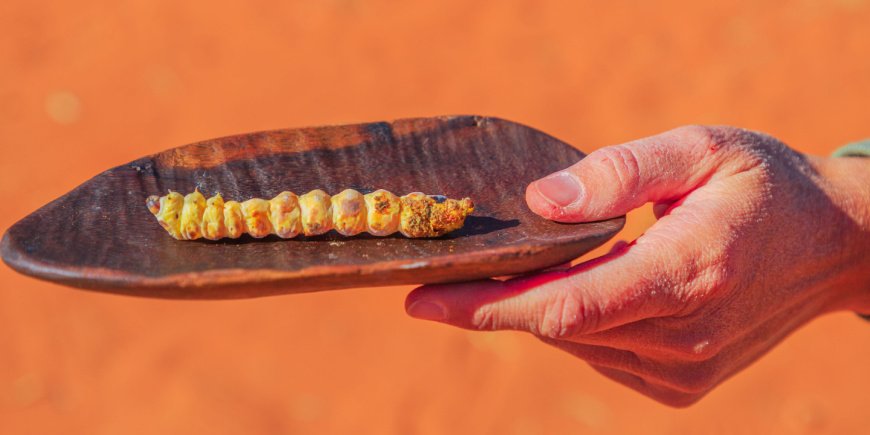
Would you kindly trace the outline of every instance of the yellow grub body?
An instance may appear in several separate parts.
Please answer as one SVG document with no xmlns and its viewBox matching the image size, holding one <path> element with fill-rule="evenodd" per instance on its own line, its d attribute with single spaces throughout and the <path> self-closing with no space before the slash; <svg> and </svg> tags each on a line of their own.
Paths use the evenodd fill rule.
<svg viewBox="0 0 870 435">
<path fill-rule="evenodd" d="M 401 199 L 400 227 L 399 230 L 403 236 L 412 238 L 417 237 L 424 237 L 420 234 L 428 234 L 432 229 L 427 211 L 428 211 L 429 201 L 435 202 L 421 192 L 415 192 L 404 196 Z"/>
<path fill-rule="evenodd" d="M 207 200 L 198 190 L 186 196 L 173 191 L 163 197 L 151 196 L 146 201 L 146 205 L 164 229 L 173 237 L 179 240 L 237 238 L 246 233 L 258 239 L 273 234 L 283 238 L 291 238 L 301 234 L 312 236 L 325 233 L 332 229 L 345 236 L 351 236 L 364 232 L 377 236 L 385 236 L 398 232 L 409 238 L 438 237 L 462 227 L 466 218 L 475 208 L 469 197 L 459 200 L 427 195 L 417 192 L 399 197 L 385 190 L 380 190 L 364 195 L 354 190 L 348 189 L 332 197 L 322 190 L 314 190 L 298 197 L 291 192 L 282 192 L 270 200 L 254 198 L 241 202 L 225 201 L 219 193 Z"/>
<path fill-rule="evenodd" d="M 268 201 L 258 198 L 253 198 L 241 203 L 241 210 L 244 216 L 245 227 L 247 231 L 252 237 L 259 238 L 265 237 L 272 232 L 272 226 L 269 219 L 270 213 L 270 206 Z"/>
<path fill-rule="evenodd" d="M 227 237 L 235 239 L 239 237 L 246 232 L 245 225 L 245 218 L 242 212 L 241 205 L 238 201 L 226 201 L 224 208 L 224 222 L 227 232 Z"/>
<path fill-rule="evenodd" d="M 270 219 L 275 234 L 282 238 L 292 238 L 299 234 L 302 230 L 301 212 L 299 206 L 299 200 L 297 196 L 291 192 L 284 191 L 269 201 L 270 209 Z"/>
<path fill-rule="evenodd" d="M 224 200 L 220 194 L 217 194 L 213 197 L 209 198 L 206 202 L 206 206 L 202 221 L 202 234 L 204 238 L 211 240 L 218 240 L 227 232 L 224 223 Z"/>
<path fill-rule="evenodd" d="M 332 213 L 330 196 L 325 192 L 318 189 L 307 193 L 298 198 L 301 211 L 301 219 L 303 234 L 307 236 L 323 234 L 332 229 Z"/>
<path fill-rule="evenodd" d="M 202 219 L 206 204 L 206 199 L 198 190 L 184 197 L 180 226 L 181 235 L 186 239 L 191 240 L 197 239 L 201 237 L 201 229 Z"/>
<path fill-rule="evenodd" d="M 365 206 L 367 212 L 367 232 L 376 236 L 386 236 L 395 233 L 399 228 L 400 222 L 401 204 L 399 197 L 386 190 L 378 190 L 364 196 Z"/>
<path fill-rule="evenodd" d="M 176 192 L 170 192 L 169 194 L 159 198 L 159 207 L 156 212 L 152 209 L 160 225 L 173 237 L 177 239 L 184 239 L 180 231 L 180 219 L 184 203 L 184 197 L 180 194 Z"/>
<path fill-rule="evenodd" d="M 339 233 L 345 236 L 352 236 L 360 233 L 366 230 L 366 208 L 363 195 L 354 190 L 347 189 L 331 198 L 332 218 L 334 229 Z"/>
</svg>

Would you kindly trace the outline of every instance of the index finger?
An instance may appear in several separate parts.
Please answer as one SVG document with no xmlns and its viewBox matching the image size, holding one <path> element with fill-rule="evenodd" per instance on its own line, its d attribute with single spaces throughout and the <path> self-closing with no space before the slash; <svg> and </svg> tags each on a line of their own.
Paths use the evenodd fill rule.
<svg viewBox="0 0 870 435">
<path fill-rule="evenodd" d="M 678 309 L 669 296 L 677 277 L 678 264 L 676 259 L 661 261 L 661 256 L 647 256 L 648 247 L 631 244 L 608 254 L 565 270 L 548 271 L 504 281 L 489 280 L 455 284 L 428 285 L 415 289 L 406 299 L 406 309 L 411 316 L 445 323 L 466 329 L 481 330 L 523 330 L 542 336 L 561 339 L 600 331 L 646 318 L 672 314 Z"/>
</svg>

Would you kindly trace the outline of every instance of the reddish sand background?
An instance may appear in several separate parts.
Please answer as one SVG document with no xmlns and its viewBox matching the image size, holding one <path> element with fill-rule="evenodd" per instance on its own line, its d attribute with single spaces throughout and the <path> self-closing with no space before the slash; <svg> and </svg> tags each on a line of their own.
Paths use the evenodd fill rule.
<svg viewBox="0 0 870 435">
<path fill-rule="evenodd" d="M 742 1 L 713 6 L 691 1 L 647 2 L 432 1 L 423 3 L 349 0 L 242 2 L 221 8 L 208 1 L 40 2 L 6 0 L 0 6 L 0 230 L 106 168 L 167 148 L 206 138 L 263 129 L 462 113 L 500 116 L 535 126 L 587 151 L 688 123 L 726 123 L 770 132 L 803 152 L 826 154 L 843 143 L 870 135 L 870 1 Z M 870 425 L 870 325 L 847 313 L 826 316 L 801 330 L 763 359 L 687 410 L 671 410 L 597 375 L 583 363 L 519 333 L 472 333 L 407 318 L 401 306 L 410 287 L 364 289 L 227 302 L 178 302 L 122 297 L 78 291 L 27 278 L 0 265 L 0 433 L 152 434 L 157 433 L 487 433 L 510 434 L 590 433 L 864 433 Z M 623 237 L 634 237 L 653 221 L 646 210 L 631 214 Z"/>
</svg>

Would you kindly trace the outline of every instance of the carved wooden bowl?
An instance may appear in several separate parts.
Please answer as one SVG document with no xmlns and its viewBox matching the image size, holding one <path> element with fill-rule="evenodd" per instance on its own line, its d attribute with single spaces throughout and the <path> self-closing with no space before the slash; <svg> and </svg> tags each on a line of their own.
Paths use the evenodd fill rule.
<svg viewBox="0 0 870 435">
<path fill-rule="evenodd" d="M 3 261 L 21 273 L 80 288 L 152 297 L 206 299 L 239 298 L 353 287 L 460 281 L 522 273 L 564 263 L 603 243 L 623 227 L 624 218 L 581 224 L 558 224 L 536 216 L 525 206 L 524 191 L 529 182 L 574 163 L 584 156 L 580 151 L 540 131 L 505 120 L 472 116 L 403 119 L 399 121 L 281 130 L 239 135 L 200 142 L 161 152 L 106 171 L 16 223 L 5 234 L 0 245 Z M 286 189 L 300 194 L 318 188 L 333 194 L 350 187 L 365 193 L 381 188 L 401 195 L 415 191 L 457 198 L 471 197 L 477 207 L 462 229 L 437 239 L 408 239 L 399 235 L 376 237 L 365 234 L 345 238 L 333 232 L 314 237 L 252 239 L 176 241 L 165 232 L 145 206 L 145 199 L 152 194 L 164 195 L 169 189 L 187 194 L 197 188 L 208 196 L 218 191 L 227 199 L 269 198 Z"/>
</svg>

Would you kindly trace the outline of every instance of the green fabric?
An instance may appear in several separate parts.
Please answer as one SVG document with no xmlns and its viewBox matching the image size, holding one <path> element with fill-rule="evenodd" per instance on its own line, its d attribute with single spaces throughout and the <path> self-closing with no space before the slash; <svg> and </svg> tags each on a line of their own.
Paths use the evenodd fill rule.
<svg viewBox="0 0 870 435">
<path fill-rule="evenodd" d="M 864 140 L 848 144 L 836 150 L 832 155 L 834 157 L 850 157 L 854 156 L 863 157 L 870 157 L 870 139 L 866 139 Z"/>
<path fill-rule="evenodd" d="M 864 140 L 848 144 L 836 150 L 832 155 L 834 157 L 870 157 L 870 139 L 866 139 Z M 870 322 L 870 314 L 864 314 L 856 313 L 860 317 Z"/>
</svg>

